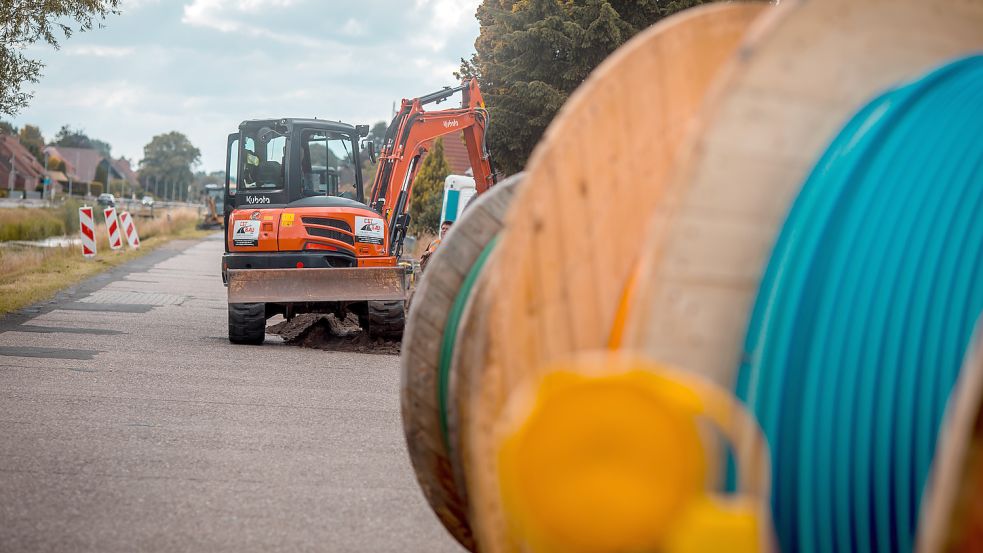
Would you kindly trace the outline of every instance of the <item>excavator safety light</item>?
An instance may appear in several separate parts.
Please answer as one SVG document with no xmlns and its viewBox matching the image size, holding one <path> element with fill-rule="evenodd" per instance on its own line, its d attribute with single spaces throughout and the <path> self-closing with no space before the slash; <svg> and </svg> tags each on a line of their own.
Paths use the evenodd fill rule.
<svg viewBox="0 0 983 553">
<path fill-rule="evenodd" d="M 304 264 L 302 261 L 298 261 L 296 264 L 296 268 L 304 268 Z"/>
</svg>

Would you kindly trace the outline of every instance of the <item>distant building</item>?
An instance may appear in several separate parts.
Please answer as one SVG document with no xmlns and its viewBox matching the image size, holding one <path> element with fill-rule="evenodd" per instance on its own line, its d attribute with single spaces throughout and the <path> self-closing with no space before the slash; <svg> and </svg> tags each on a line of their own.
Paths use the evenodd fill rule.
<svg viewBox="0 0 983 553">
<path fill-rule="evenodd" d="M 131 191 L 135 191 L 139 186 L 139 173 L 133 170 L 129 161 L 125 158 L 121 158 L 116 160 L 112 160 L 112 166 L 122 177 L 122 179 L 126 181 Z"/>
<path fill-rule="evenodd" d="M 131 191 L 136 189 L 139 185 L 138 173 L 132 169 L 129 161 L 125 159 L 113 159 L 94 149 L 57 146 L 48 146 L 44 149 L 50 157 L 57 158 L 65 162 L 66 167 L 65 176 L 74 182 L 76 193 L 86 190 L 89 183 L 98 182 L 105 186 L 104 177 L 97 180 L 97 175 L 106 175 L 107 170 L 111 181 L 124 180 Z"/>
<path fill-rule="evenodd" d="M 34 195 L 38 187 L 43 182 L 44 168 L 27 149 L 22 146 L 17 137 L 9 135 L 0 135 L 0 189 L 6 190 L 9 196 L 16 196 L 15 192 L 20 191 L 26 195 Z"/>
<path fill-rule="evenodd" d="M 96 182 L 96 175 L 100 166 L 112 169 L 111 179 L 118 179 L 122 178 L 118 171 L 112 168 L 110 161 L 99 151 L 94 149 L 57 146 L 49 146 L 45 149 L 49 156 L 56 157 L 63 160 L 74 168 L 74 174 L 82 183 Z"/>
<path fill-rule="evenodd" d="M 463 134 L 459 132 L 443 137 L 444 156 L 451 168 L 451 174 L 460 175 L 474 175 L 470 162 Z"/>
</svg>

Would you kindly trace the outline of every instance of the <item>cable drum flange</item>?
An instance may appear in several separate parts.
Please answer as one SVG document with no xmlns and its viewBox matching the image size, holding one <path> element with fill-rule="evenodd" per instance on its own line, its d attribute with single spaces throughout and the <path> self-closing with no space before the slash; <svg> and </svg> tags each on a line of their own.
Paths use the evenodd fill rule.
<svg viewBox="0 0 983 553">
<path fill-rule="evenodd" d="M 446 336 L 450 330 L 452 343 L 462 310 L 454 307 L 467 301 L 468 291 L 463 290 L 476 263 L 502 227 L 502 221 L 522 178 L 521 173 L 504 180 L 473 200 L 467 207 L 434 254 L 413 296 L 407 319 L 400 362 L 401 368 L 401 405 L 403 428 L 412 464 L 419 483 L 430 506 L 449 532 L 465 547 L 473 551 L 476 547 L 468 519 L 467 495 L 460 477 L 462 469 L 454 466 L 456 454 L 447 434 L 447 392 L 452 351 L 445 351 Z"/>
</svg>

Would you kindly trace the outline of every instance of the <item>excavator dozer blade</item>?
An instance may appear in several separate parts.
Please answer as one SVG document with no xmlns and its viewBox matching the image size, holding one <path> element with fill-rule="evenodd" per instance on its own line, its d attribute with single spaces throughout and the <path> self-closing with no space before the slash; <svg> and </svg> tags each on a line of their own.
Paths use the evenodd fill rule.
<svg viewBox="0 0 983 553">
<path fill-rule="evenodd" d="M 362 268 L 241 269 L 228 271 L 228 303 L 273 303 L 384 300 L 403 300 L 406 295 L 406 271 L 401 267 L 368 267 Z"/>
</svg>

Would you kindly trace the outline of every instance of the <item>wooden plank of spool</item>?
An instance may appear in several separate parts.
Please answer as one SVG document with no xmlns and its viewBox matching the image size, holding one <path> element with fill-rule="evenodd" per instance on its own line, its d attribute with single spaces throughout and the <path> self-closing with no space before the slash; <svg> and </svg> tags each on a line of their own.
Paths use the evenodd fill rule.
<svg viewBox="0 0 983 553">
<path fill-rule="evenodd" d="M 452 454 L 452 464 L 457 482 L 468 490 L 469 519 L 472 523 L 472 532 L 482 552 L 517 549 L 517 543 L 504 547 L 498 541 L 507 538 L 505 518 L 498 506 L 497 497 L 490 497 L 486 494 L 473 496 L 474 482 L 494 478 L 494 464 L 480 451 L 475 450 L 475 437 L 492 435 L 496 419 L 480 416 L 475 407 L 505 395 L 500 373 L 489 368 L 494 366 L 494 347 L 499 346 L 488 333 L 489 307 L 495 296 L 493 274 L 496 263 L 508 262 L 508 255 L 497 248 L 477 283 L 463 315 L 454 354 L 451 376 L 451 394 L 454 400 L 451 404 L 450 428 L 451 440 L 459 446 Z M 478 445 L 483 446 L 479 438 Z"/>
<path fill-rule="evenodd" d="M 470 385 L 467 459 L 469 492 L 474 512 L 473 525 L 483 552 L 516 550 L 503 525 L 494 468 L 495 446 L 494 428 L 508 393 L 539 367 L 577 351 L 605 348 L 623 291 L 636 262 L 646 219 L 662 200 L 677 148 L 690 126 L 715 75 L 735 51 L 748 26 L 768 6 L 746 3 L 704 6 L 673 17 L 643 32 L 604 62 L 572 96 L 555 119 L 530 160 L 524 188 L 517 194 L 498 247 L 498 256 L 486 286 L 489 295 L 485 362 L 478 380 Z"/>
<path fill-rule="evenodd" d="M 521 173 L 506 179 L 475 199 L 466 209 L 433 256 L 413 298 L 404 335 L 401 359 L 401 399 L 403 427 L 413 467 L 429 504 L 450 533 L 467 549 L 476 549 L 468 521 L 466 494 L 461 480 L 463 472 L 451 458 L 457 440 L 450 439 L 452 451 L 448 451 L 441 427 L 438 391 L 442 341 L 451 308 L 466 276 L 484 248 L 501 229 L 506 211 L 522 177 Z"/>
<path fill-rule="evenodd" d="M 947 412 L 940 432 L 931 474 L 921 506 L 917 548 L 918 553 L 938 553 L 944 551 L 967 551 L 980 546 L 979 540 L 983 532 L 983 506 L 980 502 L 980 493 L 983 489 L 983 318 L 977 324 L 973 342 L 968 349 L 958 380 L 947 405 Z"/>
<path fill-rule="evenodd" d="M 632 311 L 626 324 L 625 345 L 645 351 L 662 362 L 700 372 L 731 389 L 741 354 L 750 309 L 779 230 L 803 180 L 834 135 L 855 111 L 884 89 L 918 75 L 945 60 L 983 48 L 983 2 L 959 0 L 874 0 L 870 1 L 828 0 L 821 2 L 783 2 L 758 29 L 708 99 L 691 144 L 686 147 L 670 187 L 674 194 L 651 220 Z"/>
</svg>

